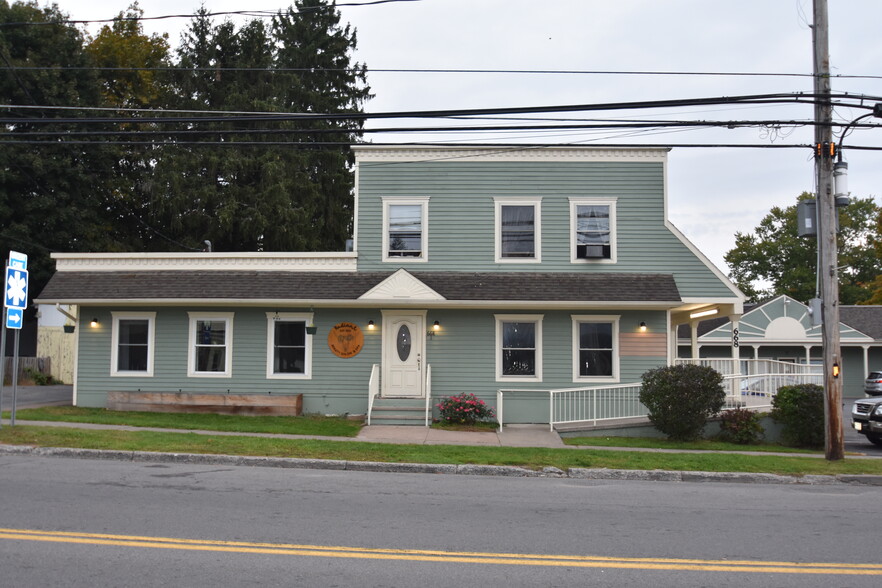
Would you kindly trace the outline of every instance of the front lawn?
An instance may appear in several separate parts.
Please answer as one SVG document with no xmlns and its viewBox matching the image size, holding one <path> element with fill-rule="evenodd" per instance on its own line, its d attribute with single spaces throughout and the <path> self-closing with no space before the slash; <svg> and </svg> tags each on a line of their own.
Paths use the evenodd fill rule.
<svg viewBox="0 0 882 588">
<path fill-rule="evenodd" d="M 17 420 L 73 422 L 187 430 L 201 430 L 229 432 L 287 434 L 344 437 L 356 437 L 363 423 L 340 417 L 308 416 L 293 417 L 281 416 L 248 416 L 184 413 L 133 412 L 111 411 L 101 408 L 72 407 L 68 406 L 25 409 L 16 411 Z M 3 417 L 8 418 L 10 413 L 5 412 Z"/>
</svg>

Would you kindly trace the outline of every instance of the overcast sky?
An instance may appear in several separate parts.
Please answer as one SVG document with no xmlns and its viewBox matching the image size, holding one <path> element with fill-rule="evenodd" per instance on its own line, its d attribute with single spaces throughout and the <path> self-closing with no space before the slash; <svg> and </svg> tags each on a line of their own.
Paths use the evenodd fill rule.
<svg viewBox="0 0 882 588">
<path fill-rule="evenodd" d="M 369 70 L 404 69 L 560 70 L 586 72 L 690 72 L 812 74 L 812 0 L 417 0 L 366 6 L 340 6 L 343 19 L 358 30 L 357 60 L 369 66 L 368 80 L 376 97 L 365 106 L 368 112 L 600 103 L 813 91 L 811 77 L 782 76 L 554 74 L 390 73 Z M 670 220 L 725 273 L 724 253 L 734 246 L 734 233 L 751 231 L 772 206 L 793 204 L 798 193 L 814 190 L 814 166 L 809 152 L 803 149 L 719 148 L 673 148 L 668 163 L 668 207 Z M 492 133 L 458 136 L 371 135 L 374 142 L 439 141 L 619 144 L 726 143 L 776 145 L 812 143 L 811 128 L 748 128 L 644 133 L 623 137 L 622 132 Z M 882 76 L 881 0 L 829 0 L 831 70 L 834 76 Z M 687 120 L 811 120 L 814 112 L 808 105 L 774 106 L 719 106 L 640 112 L 638 116 Z M 852 196 L 882 196 L 882 152 L 845 151 Z M 126 8 L 130 0 L 58 0 L 58 5 L 74 19 L 110 19 Z M 140 0 L 145 17 L 192 14 L 201 4 L 192 0 Z M 209 11 L 279 10 L 291 4 L 277 0 L 205 0 Z M 833 91 L 882 97 L 882 79 L 833 78 Z M 177 18 L 144 22 L 147 33 L 167 32 L 173 48 L 189 19 Z M 852 132 L 844 144 L 882 146 L 882 128 Z M 867 111 L 845 108 L 835 110 L 835 120 L 849 122 Z M 634 112 L 575 114 L 580 117 L 638 117 Z M 342 0 L 340 4 L 366 2 L 370 0 Z"/>
</svg>

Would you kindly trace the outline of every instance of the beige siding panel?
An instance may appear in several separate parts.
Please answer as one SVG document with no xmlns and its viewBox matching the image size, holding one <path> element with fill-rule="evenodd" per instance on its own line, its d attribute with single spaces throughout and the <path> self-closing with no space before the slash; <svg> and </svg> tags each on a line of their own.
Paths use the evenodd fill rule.
<svg viewBox="0 0 882 588">
<path fill-rule="evenodd" d="M 620 337 L 620 355 L 625 356 L 665 356 L 667 348 L 667 338 L 664 333 L 622 333 Z"/>
<path fill-rule="evenodd" d="M 76 333 L 64 333 L 62 327 L 48 327 L 42 326 L 38 329 L 37 344 L 37 357 L 50 357 L 50 373 L 55 379 L 65 383 L 73 383 L 75 337 Z"/>
</svg>

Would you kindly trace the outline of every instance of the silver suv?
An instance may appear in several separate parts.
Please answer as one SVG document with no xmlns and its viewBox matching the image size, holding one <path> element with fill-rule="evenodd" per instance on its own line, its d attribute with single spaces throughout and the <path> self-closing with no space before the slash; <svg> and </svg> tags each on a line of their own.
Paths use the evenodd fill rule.
<svg viewBox="0 0 882 588">
<path fill-rule="evenodd" d="M 874 396 L 878 396 L 882 395 L 882 372 L 878 371 L 870 372 L 865 382 L 864 390 L 867 395 Z"/>
<path fill-rule="evenodd" d="M 882 398 L 867 398 L 855 401 L 852 410 L 852 421 L 854 429 L 866 436 L 869 441 L 876 445 L 882 446 Z"/>
</svg>

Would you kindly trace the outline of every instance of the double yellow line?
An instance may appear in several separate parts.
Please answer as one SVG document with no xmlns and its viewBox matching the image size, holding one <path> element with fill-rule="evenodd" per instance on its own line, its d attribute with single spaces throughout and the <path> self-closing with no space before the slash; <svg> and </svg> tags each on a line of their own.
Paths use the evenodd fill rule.
<svg viewBox="0 0 882 588">
<path fill-rule="evenodd" d="M 0 539 L 146 548 L 296 556 L 462 563 L 593 568 L 623 568 L 653 570 L 682 570 L 736 572 L 784 573 L 791 574 L 882 575 L 882 564 L 828 563 L 806 563 L 746 560 L 717 560 L 650 558 L 622 558 L 594 556 L 462 552 L 424 550 L 378 549 L 353 547 L 200 540 L 188 539 L 0 528 Z"/>
</svg>

